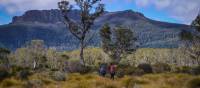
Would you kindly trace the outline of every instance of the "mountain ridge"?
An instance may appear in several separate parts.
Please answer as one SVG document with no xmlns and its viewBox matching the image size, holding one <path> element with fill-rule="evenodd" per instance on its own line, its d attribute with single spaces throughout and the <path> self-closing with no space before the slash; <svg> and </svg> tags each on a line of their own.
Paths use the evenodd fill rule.
<svg viewBox="0 0 200 88">
<path fill-rule="evenodd" d="M 0 45 L 3 45 L 12 50 L 14 50 L 17 48 L 21 47 L 26 42 L 35 39 L 39 39 L 44 40 L 46 45 L 49 47 L 54 48 L 58 50 L 70 50 L 77 49 L 79 45 L 78 40 L 70 33 L 62 22 L 63 20 L 64 22 L 62 15 L 59 10 L 54 9 L 52 10 L 33 10 L 25 12 L 26 13 L 21 16 L 17 16 L 13 17 L 13 21 L 9 24 L 0 26 Z M 110 12 L 106 12 L 100 17 L 96 20 L 95 21 L 94 26 L 92 26 L 92 33 L 98 33 L 98 32 L 102 25 L 106 24 L 104 23 L 109 23 L 111 27 L 122 25 L 131 28 L 135 33 L 138 39 L 138 41 L 140 45 L 140 47 L 155 48 L 174 48 L 178 47 L 181 42 L 179 35 L 182 30 L 191 30 L 190 26 L 182 24 L 178 24 L 156 21 L 146 17 L 141 13 L 132 11 L 133 10 L 126 10 L 124 11 Z M 74 10 L 69 13 L 69 17 L 76 21 L 77 21 L 81 18 L 78 14 L 81 12 L 77 10 Z M 100 46 L 100 39 L 99 34 L 95 35 L 90 44 L 90 46 L 94 46 L 96 47 Z"/>
</svg>

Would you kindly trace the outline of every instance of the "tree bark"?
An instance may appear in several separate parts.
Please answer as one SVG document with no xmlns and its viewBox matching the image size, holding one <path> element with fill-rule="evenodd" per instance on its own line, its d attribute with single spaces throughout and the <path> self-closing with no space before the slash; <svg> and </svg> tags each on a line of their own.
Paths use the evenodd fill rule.
<svg viewBox="0 0 200 88">
<path fill-rule="evenodd" d="M 85 62 L 83 54 L 84 52 L 84 40 L 85 39 L 81 40 L 80 47 L 80 63 L 84 66 L 85 66 Z"/>
</svg>

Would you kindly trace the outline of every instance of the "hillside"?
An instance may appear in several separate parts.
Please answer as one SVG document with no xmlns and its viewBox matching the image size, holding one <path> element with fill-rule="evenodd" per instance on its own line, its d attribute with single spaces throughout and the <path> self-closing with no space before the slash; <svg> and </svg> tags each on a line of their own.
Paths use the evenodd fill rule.
<svg viewBox="0 0 200 88">
<path fill-rule="evenodd" d="M 64 24 L 62 23 L 63 19 L 59 10 L 32 10 L 24 13 L 24 15 L 20 16 L 13 17 L 13 21 L 9 24 L 0 26 L 0 46 L 6 47 L 12 50 L 14 50 L 22 46 L 28 41 L 35 39 L 37 39 L 44 40 L 47 47 L 54 48 L 58 50 L 70 50 L 77 49 L 79 45 L 77 39 L 74 37 L 72 35 L 66 28 Z M 95 22 L 95 25 L 91 28 L 93 28 L 92 33 L 96 33 L 93 39 L 90 43 L 90 46 L 100 46 L 100 39 L 98 33 L 99 30 L 102 25 L 108 22 L 111 26 L 122 25 L 126 26 L 130 28 L 135 32 L 138 39 L 138 42 L 140 47 L 151 48 L 173 48 L 178 47 L 181 42 L 179 36 L 180 32 L 183 30 L 191 30 L 191 28 L 190 27 L 186 25 L 169 23 L 152 20 L 146 17 L 142 14 L 131 10 L 127 10 L 125 11 L 109 12 L 105 12 L 103 16 L 99 17 Z M 77 10 L 73 10 L 69 15 L 72 19 L 76 20 L 76 21 L 80 19 L 80 16 L 78 15 L 79 11 Z"/>
</svg>

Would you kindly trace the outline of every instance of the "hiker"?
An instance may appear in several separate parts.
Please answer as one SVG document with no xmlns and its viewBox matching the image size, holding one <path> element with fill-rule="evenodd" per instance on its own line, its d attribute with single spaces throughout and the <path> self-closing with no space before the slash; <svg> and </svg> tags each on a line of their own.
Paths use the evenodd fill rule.
<svg viewBox="0 0 200 88">
<path fill-rule="evenodd" d="M 99 72 L 100 76 L 101 76 L 105 77 L 106 73 L 107 66 L 104 62 L 104 64 L 101 64 L 99 70 Z"/>
<path fill-rule="evenodd" d="M 116 65 L 112 63 L 111 63 L 108 69 L 111 76 L 111 80 L 112 78 L 114 81 L 114 77 L 116 73 Z"/>
</svg>

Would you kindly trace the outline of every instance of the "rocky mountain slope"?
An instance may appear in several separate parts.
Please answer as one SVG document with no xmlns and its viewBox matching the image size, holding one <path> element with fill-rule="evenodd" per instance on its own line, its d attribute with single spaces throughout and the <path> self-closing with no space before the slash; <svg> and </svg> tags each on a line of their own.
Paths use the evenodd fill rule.
<svg viewBox="0 0 200 88">
<path fill-rule="evenodd" d="M 48 48 L 49 47 L 54 48 L 60 50 L 72 50 L 78 48 L 78 42 L 76 38 L 72 36 L 72 34 L 68 31 L 63 23 L 63 19 L 59 10 L 30 10 L 32 11 L 27 11 L 24 15 L 20 16 L 13 17 L 13 21 L 9 24 L 0 26 L 0 46 L 6 47 L 12 50 L 14 50 L 22 46 L 28 41 L 35 39 L 45 40 L 44 41 Z M 125 10 L 127 11 L 108 12 L 104 12 L 106 13 L 95 21 L 95 25 L 91 28 L 93 28 L 92 33 L 96 35 L 93 38 L 90 42 L 90 46 L 100 46 L 100 38 L 98 34 L 99 29 L 100 29 L 103 24 L 108 23 L 112 26 L 122 25 L 130 28 L 135 32 L 138 39 L 139 45 L 140 47 L 157 48 L 173 48 L 178 47 L 181 42 L 179 36 L 180 32 L 183 30 L 191 30 L 190 26 L 180 24 L 176 24 L 163 22 L 152 20 L 146 17 L 142 14 L 131 10 Z M 81 13 L 77 10 L 73 10 L 69 15 L 71 19 L 77 20 L 81 19 L 80 18 L 79 13 Z"/>
</svg>

